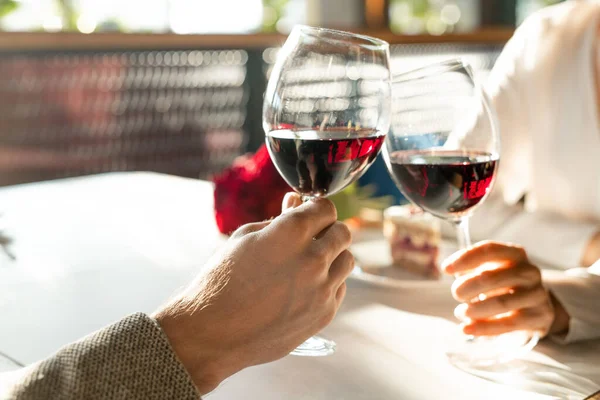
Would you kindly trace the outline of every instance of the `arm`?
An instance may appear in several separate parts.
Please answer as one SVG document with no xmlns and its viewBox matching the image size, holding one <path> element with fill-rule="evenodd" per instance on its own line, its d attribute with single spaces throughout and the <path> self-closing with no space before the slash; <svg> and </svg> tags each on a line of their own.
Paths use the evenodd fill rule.
<svg viewBox="0 0 600 400">
<path fill-rule="evenodd" d="M 171 398 L 195 400 L 201 398 L 184 367 L 177 358 L 171 347 L 167 338 L 155 321 L 142 313 L 132 315 L 81 340 L 65 347 L 49 358 L 14 374 L 11 384 L 0 384 L 9 391 L 3 394 L 0 389 L 0 398 L 9 398 L 19 400 L 64 399 L 160 399 Z"/>
<path fill-rule="evenodd" d="M 348 249 L 351 243 L 351 234 L 345 224 L 338 222 L 335 207 L 331 201 L 323 199 L 303 203 L 298 195 L 288 194 L 284 200 L 284 212 L 274 220 L 246 225 L 237 230 L 223 248 L 205 266 L 192 283 L 150 318 L 142 314 L 136 314 L 64 348 L 50 358 L 10 376 L 0 376 L 0 388 L 8 388 L 0 396 L 18 400 L 73 399 L 195 399 L 215 389 L 223 380 L 245 368 L 280 359 L 331 322 L 345 297 L 346 289 L 345 280 L 354 267 L 354 259 Z"/>
<path fill-rule="evenodd" d="M 490 239 L 516 243 L 526 248 L 530 257 L 538 263 L 557 266 L 564 269 L 581 266 L 588 266 L 600 257 L 600 237 L 597 224 L 571 220 L 564 216 L 524 207 L 519 202 L 533 186 L 533 169 L 534 155 L 530 135 L 532 127 L 528 106 L 535 103 L 536 89 L 530 86 L 534 80 L 530 78 L 540 67 L 532 64 L 531 58 L 543 39 L 544 32 L 541 17 L 537 16 L 526 21 L 517 31 L 500 56 L 486 84 L 486 90 L 497 113 L 501 136 L 501 157 L 499 171 L 495 187 L 489 198 L 474 215 L 471 223 L 473 240 Z"/>
</svg>

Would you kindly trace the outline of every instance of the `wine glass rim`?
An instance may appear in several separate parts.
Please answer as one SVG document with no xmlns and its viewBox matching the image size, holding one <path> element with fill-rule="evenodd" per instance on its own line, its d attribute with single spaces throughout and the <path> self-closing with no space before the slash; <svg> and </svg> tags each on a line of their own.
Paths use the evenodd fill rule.
<svg viewBox="0 0 600 400">
<path fill-rule="evenodd" d="M 389 43 L 381 39 L 371 36 L 333 29 L 328 28 L 316 27 L 305 25 L 295 25 L 291 33 L 295 31 L 303 34 L 309 36 L 317 37 L 330 42 L 350 44 L 361 47 L 373 47 L 381 49 L 389 49 Z"/>
<path fill-rule="evenodd" d="M 413 80 L 422 79 L 435 74 L 450 72 L 462 69 L 466 70 L 470 76 L 472 75 L 469 64 L 462 59 L 458 58 L 454 58 L 430 64 L 429 64 L 397 74 L 392 74 L 392 83 L 399 83 Z"/>
</svg>

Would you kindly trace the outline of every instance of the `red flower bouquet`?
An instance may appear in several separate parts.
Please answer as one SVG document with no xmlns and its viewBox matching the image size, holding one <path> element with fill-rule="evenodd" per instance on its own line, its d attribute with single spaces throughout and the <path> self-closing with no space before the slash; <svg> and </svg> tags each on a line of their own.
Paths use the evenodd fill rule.
<svg viewBox="0 0 600 400">
<path fill-rule="evenodd" d="M 282 201 L 285 193 L 291 190 L 287 184 L 281 177 L 271 161 L 267 148 L 264 144 L 253 156 L 243 156 L 238 158 L 231 167 L 225 170 L 214 179 L 215 188 L 214 193 L 215 216 L 218 227 L 222 233 L 229 234 L 244 224 L 266 220 L 280 214 Z"/>
</svg>

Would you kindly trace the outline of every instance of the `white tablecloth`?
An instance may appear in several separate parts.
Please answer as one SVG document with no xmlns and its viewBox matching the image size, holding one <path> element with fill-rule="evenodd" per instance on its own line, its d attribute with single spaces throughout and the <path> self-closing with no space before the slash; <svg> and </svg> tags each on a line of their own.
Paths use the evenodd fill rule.
<svg viewBox="0 0 600 400">
<path fill-rule="evenodd" d="M 15 263 L 0 253 L 0 350 L 22 362 L 29 363 L 50 355 L 61 346 L 135 311 L 150 312 L 191 279 L 207 258 L 224 239 L 218 234 L 212 214 L 212 188 L 209 183 L 149 173 L 119 173 L 72 179 L 0 189 L 0 226 L 15 240 L 11 248 L 17 257 Z M 401 289 L 384 288 L 350 280 L 347 298 L 335 321 L 323 333 L 338 342 L 338 351 L 332 357 L 318 358 L 289 357 L 274 363 L 248 369 L 230 378 L 207 398 L 212 399 L 349 399 L 508 399 L 582 398 L 575 393 L 589 393 L 600 384 L 600 341 L 562 347 L 545 341 L 523 360 L 501 367 L 511 372 L 477 372 L 478 377 L 448 365 L 444 355 L 446 340 L 456 329 L 452 315 L 454 305 L 447 282 Z"/>
</svg>

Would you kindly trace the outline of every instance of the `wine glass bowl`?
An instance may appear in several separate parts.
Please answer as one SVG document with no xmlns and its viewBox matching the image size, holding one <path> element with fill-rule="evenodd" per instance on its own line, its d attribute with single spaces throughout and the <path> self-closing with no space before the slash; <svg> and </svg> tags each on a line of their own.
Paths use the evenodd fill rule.
<svg viewBox="0 0 600 400">
<path fill-rule="evenodd" d="M 357 180 L 375 160 L 380 152 L 390 125 L 391 103 L 391 83 L 389 45 L 384 41 L 366 36 L 328 29 L 296 25 L 279 53 L 268 83 L 263 106 L 263 123 L 267 147 L 274 164 L 281 175 L 294 191 L 302 195 L 305 200 L 333 195 Z M 335 343 L 313 336 L 291 354 L 315 356 L 332 354 Z"/>
<path fill-rule="evenodd" d="M 469 67 L 460 60 L 451 60 L 394 76 L 392 126 L 383 157 L 390 173 L 405 197 L 420 207 L 438 217 L 452 221 L 459 221 L 471 215 L 478 205 L 487 197 L 493 185 L 499 159 L 499 138 L 495 117 L 483 94 L 475 84 Z"/>
<path fill-rule="evenodd" d="M 428 212 L 455 225 L 459 247 L 464 248 L 471 246 L 468 224 L 469 217 L 488 197 L 493 187 L 500 160 L 500 139 L 496 115 L 482 88 L 475 82 L 470 67 L 461 60 L 454 59 L 416 69 L 393 77 L 392 123 L 383 152 L 386 165 L 393 179 L 404 196 L 413 203 Z M 462 339 L 452 345 L 447 354 L 452 363 L 471 366 L 490 365 L 511 359 L 529 350 L 537 343 L 538 337 L 527 332 L 515 332 L 494 337 L 478 338 L 463 335 Z"/>
<path fill-rule="evenodd" d="M 268 148 L 275 165 L 288 184 L 296 191 L 304 196 L 323 197 L 337 193 L 360 177 L 373 162 L 379 153 L 390 123 L 391 94 L 388 44 L 378 39 L 327 29 L 298 26 L 292 32 L 281 50 L 270 77 L 265 97 L 263 116 L 263 122 Z"/>
</svg>

